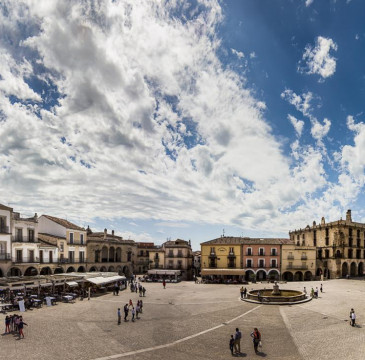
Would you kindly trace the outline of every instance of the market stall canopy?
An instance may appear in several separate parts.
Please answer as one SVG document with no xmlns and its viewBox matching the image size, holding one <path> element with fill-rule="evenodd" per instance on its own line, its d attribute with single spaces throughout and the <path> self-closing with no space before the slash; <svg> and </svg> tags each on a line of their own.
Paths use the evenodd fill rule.
<svg viewBox="0 0 365 360">
<path fill-rule="evenodd" d="M 126 280 L 126 277 L 124 276 L 112 276 L 108 277 L 97 277 L 85 279 L 88 281 L 96 285 L 100 285 L 109 283 L 122 280 Z"/>
<path fill-rule="evenodd" d="M 78 283 L 74 281 L 69 281 L 65 283 L 68 284 L 66 285 L 73 287 L 78 286 Z"/>
<path fill-rule="evenodd" d="M 243 269 L 219 269 L 215 268 L 213 269 L 209 268 L 207 269 L 203 269 L 201 270 L 201 274 L 202 276 L 209 275 L 245 275 L 245 270 Z"/>
<path fill-rule="evenodd" d="M 179 270 L 172 270 L 154 269 L 150 269 L 152 270 L 148 270 L 148 274 L 151 275 L 181 275 L 181 271 Z"/>
</svg>

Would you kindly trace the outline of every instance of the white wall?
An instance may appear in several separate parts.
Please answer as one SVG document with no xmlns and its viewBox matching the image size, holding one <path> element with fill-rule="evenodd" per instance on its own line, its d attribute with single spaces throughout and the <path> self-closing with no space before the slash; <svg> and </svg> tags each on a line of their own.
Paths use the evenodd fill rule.
<svg viewBox="0 0 365 360">
<path fill-rule="evenodd" d="M 38 222 L 38 230 L 40 233 L 44 233 L 67 238 L 66 237 L 66 228 L 50 220 L 43 215 L 39 217 Z"/>
</svg>

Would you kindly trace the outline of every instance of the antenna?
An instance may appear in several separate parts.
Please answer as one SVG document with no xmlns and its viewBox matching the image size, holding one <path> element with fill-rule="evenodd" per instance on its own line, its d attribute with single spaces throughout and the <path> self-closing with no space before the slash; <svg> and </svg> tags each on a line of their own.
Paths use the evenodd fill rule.
<svg viewBox="0 0 365 360">
<path fill-rule="evenodd" d="M 225 235 L 225 230 L 223 228 L 223 238 Z"/>
</svg>

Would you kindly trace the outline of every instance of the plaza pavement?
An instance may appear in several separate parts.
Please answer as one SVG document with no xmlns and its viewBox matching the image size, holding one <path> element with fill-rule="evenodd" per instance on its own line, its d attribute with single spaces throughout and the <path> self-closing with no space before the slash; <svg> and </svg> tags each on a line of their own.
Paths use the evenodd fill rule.
<svg viewBox="0 0 365 360">
<path fill-rule="evenodd" d="M 209 285 L 184 282 L 177 284 L 168 284 L 164 290 L 161 283 L 146 283 L 147 292 L 144 301 L 144 311 L 139 321 L 117 324 L 117 307 L 122 308 L 131 298 L 135 304 L 138 299 L 138 295 L 127 290 L 116 296 L 109 294 L 71 304 L 62 303 L 54 307 L 38 309 L 23 314 L 25 321 L 29 326 L 25 328 L 25 339 L 18 340 L 12 335 L 3 335 L 0 340 L 2 358 L 29 360 L 36 359 L 104 360 L 117 359 L 169 359 L 173 360 L 224 359 L 232 358 L 228 344 L 230 336 L 238 326 L 242 332 L 241 351 L 239 358 L 251 359 L 260 358 L 285 360 L 298 359 L 365 359 L 364 339 L 365 335 L 365 280 L 332 280 L 323 283 L 324 291 L 319 298 L 303 304 L 290 306 L 260 305 L 239 301 L 239 285 Z M 250 334 L 254 327 L 258 327 L 262 335 L 263 348 L 259 355 L 255 355 Z M 311 286 L 320 286 L 320 282 L 294 282 L 285 284 L 280 284 L 280 288 L 301 289 L 306 286 L 309 293 Z M 354 328 L 349 325 L 349 311 L 352 306 L 355 310 L 359 327 Z M 273 284 L 253 284 L 246 288 L 271 288 Z M 0 319 L 4 325 L 5 315 L 1 314 Z"/>
</svg>

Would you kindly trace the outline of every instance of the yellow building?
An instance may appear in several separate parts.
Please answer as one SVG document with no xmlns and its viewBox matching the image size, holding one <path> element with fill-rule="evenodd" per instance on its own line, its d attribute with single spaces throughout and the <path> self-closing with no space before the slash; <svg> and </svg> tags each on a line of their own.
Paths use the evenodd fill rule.
<svg viewBox="0 0 365 360">
<path fill-rule="evenodd" d="M 242 258 L 242 247 L 240 238 L 230 237 L 224 237 L 205 242 L 201 244 L 201 276 L 211 276 L 218 275 L 224 278 L 237 279 L 245 274 L 245 270 L 243 269 Z"/>
<path fill-rule="evenodd" d="M 315 277 L 316 273 L 316 246 L 300 246 L 293 244 L 283 244 L 281 251 L 281 268 L 282 280 L 289 281 L 293 281 L 311 280 Z"/>
</svg>

